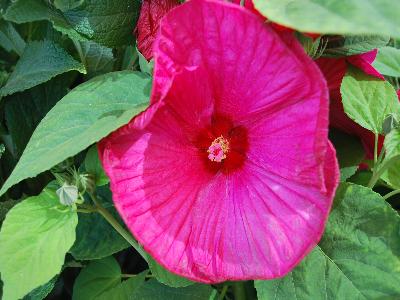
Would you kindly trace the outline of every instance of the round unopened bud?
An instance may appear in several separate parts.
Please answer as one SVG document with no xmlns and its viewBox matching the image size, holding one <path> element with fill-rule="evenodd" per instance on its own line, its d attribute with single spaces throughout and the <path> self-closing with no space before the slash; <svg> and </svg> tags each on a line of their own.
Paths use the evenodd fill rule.
<svg viewBox="0 0 400 300">
<path fill-rule="evenodd" d="M 75 186 L 64 183 L 56 192 L 57 195 L 61 204 L 66 206 L 70 206 L 74 204 L 78 199 L 78 188 Z"/>
</svg>

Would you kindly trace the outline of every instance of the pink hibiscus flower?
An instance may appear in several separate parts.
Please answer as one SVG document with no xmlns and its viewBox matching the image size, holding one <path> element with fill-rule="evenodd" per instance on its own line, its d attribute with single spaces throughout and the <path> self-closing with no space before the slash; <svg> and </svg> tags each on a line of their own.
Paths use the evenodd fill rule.
<svg viewBox="0 0 400 300">
<path fill-rule="evenodd" d="M 365 149 L 367 159 L 373 159 L 374 154 L 375 136 L 372 132 L 364 128 L 356 123 L 345 114 L 341 98 L 340 87 L 342 80 L 347 70 L 348 63 L 352 64 L 364 71 L 365 73 L 384 80 L 384 78 L 372 65 L 373 62 L 377 54 L 377 49 L 363 54 L 340 58 L 321 58 L 316 61 L 324 75 L 327 81 L 330 94 L 331 103 L 330 106 L 330 125 L 335 128 L 339 129 L 351 135 L 359 137 Z M 379 139 L 379 152 L 382 147 L 384 139 L 382 135 Z"/>
<path fill-rule="evenodd" d="M 137 46 L 139 50 L 146 59 L 149 60 L 153 57 L 153 44 L 157 34 L 159 27 L 160 21 L 165 14 L 180 3 L 176 0 L 144 0 L 142 4 L 141 10 L 136 29 L 137 37 Z"/>
<path fill-rule="evenodd" d="M 200 282 L 213 283 L 227 280 L 268 279 L 283 276 L 295 267 L 320 239 L 338 182 L 338 167 L 334 150 L 327 139 L 328 115 L 328 90 L 319 69 L 291 35 L 281 38 L 259 18 L 239 6 L 219 1 L 191 0 L 171 11 L 162 19 L 154 50 L 155 61 L 154 82 L 150 108 L 100 142 L 99 151 L 103 165 L 110 179 L 115 205 L 129 229 L 147 251 L 162 265 L 172 272 Z"/>
</svg>

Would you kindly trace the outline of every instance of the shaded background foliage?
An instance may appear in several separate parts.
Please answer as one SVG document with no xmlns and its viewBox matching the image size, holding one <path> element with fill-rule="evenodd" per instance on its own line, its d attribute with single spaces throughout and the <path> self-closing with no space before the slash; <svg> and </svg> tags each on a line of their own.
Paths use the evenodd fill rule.
<svg viewBox="0 0 400 300">
<path fill-rule="evenodd" d="M 336 147 L 341 169 L 341 185 L 324 235 L 318 247 L 287 277 L 271 281 L 249 281 L 240 286 L 235 284 L 204 285 L 191 282 L 168 272 L 137 246 L 133 247 L 98 213 L 70 213 L 77 222 L 68 222 L 69 234 L 52 226 L 46 234 L 53 234 L 41 258 L 56 270 L 46 277 L 36 268 L 29 271 L 43 281 L 39 287 L 25 278 L 22 282 L 7 276 L 7 283 L 15 290 L 13 297 L 27 299 L 153 299 L 218 299 L 244 296 L 251 299 L 280 299 L 399 299 L 400 241 L 400 196 L 382 197 L 400 188 L 400 136 L 396 121 L 400 121 L 400 108 L 394 91 L 399 89 L 400 65 L 399 4 L 395 1 L 358 1 L 331 1 L 327 8 L 324 1 L 269 1 L 255 0 L 255 7 L 271 20 L 301 31 L 325 33 L 317 41 L 299 33 L 298 38 L 311 57 L 341 57 L 359 54 L 378 48 L 378 55 L 373 65 L 385 76 L 387 82 L 379 82 L 355 69 L 349 69 L 341 88 L 345 111 L 355 121 L 376 134 L 385 135 L 385 152 L 376 168 L 373 161 L 366 160 L 363 146 L 358 138 L 335 129 L 330 130 L 330 137 Z M 41 215 L 32 213 L 33 200 L 39 199 L 61 210 L 52 185 L 58 174 L 65 179 L 96 194 L 101 205 L 123 226 L 113 206 L 107 178 L 102 170 L 93 144 L 128 121 L 147 107 L 151 86 L 152 66 L 136 48 L 134 32 L 141 5 L 140 0 L 0 0 L 0 186 L 0 225 L 8 212 L 7 223 L 2 229 L 0 266 L 4 266 L 11 260 L 17 261 L 10 268 L 14 268 L 31 254 L 32 249 L 23 249 L 13 258 L 12 239 L 26 239 L 24 225 L 32 222 L 32 239 L 37 234 L 34 229 Z M 51 251 L 56 239 L 70 241 L 64 252 Z M 385 132 L 382 127 L 389 114 L 394 120 Z M 65 257 L 65 263 L 51 262 L 49 256 Z M 17 222 L 21 214 L 27 218 L 23 224 Z M 92 203 L 86 194 L 84 203 Z M 26 290 L 18 291 L 24 285 Z"/>
</svg>

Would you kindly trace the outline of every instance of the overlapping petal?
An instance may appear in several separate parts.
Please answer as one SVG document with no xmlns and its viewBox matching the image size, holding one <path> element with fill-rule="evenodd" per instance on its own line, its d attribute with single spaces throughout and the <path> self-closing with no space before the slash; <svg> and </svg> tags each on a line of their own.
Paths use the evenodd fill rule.
<svg viewBox="0 0 400 300">
<path fill-rule="evenodd" d="M 161 22 L 160 33 L 155 46 L 155 76 L 150 108 L 100 143 L 99 150 L 104 167 L 110 179 L 115 205 L 130 230 L 149 253 L 161 264 L 173 272 L 200 282 L 219 282 L 227 280 L 262 279 L 274 278 L 286 274 L 315 246 L 321 236 L 338 180 L 338 169 L 334 151 L 327 139 L 328 105 L 327 87 L 318 69 L 293 38 L 279 36 L 255 15 L 238 6 L 217 1 L 192 0 L 170 12 Z M 207 148 L 212 140 L 220 136 L 228 137 L 230 146 L 226 159 L 222 163 L 208 160 Z"/>
</svg>

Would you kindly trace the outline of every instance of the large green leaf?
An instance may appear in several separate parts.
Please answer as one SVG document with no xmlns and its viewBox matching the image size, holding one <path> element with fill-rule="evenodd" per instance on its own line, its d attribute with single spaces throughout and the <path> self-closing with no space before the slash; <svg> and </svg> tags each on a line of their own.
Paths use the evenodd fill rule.
<svg viewBox="0 0 400 300">
<path fill-rule="evenodd" d="M 379 49 L 378 48 L 378 53 L 376 58 L 373 63 L 373 65 L 380 73 L 384 75 L 396 77 L 400 77 L 400 49 L 395 48 L 391 47 L 384 47 Z"/>
<path fill-rule="evenodd" d="M 344 184 L 338 189 L 333 209 L 330 215 L 324 235 L 319 245 L 290 273 L 282 279 L 267 281 L 257 281 L 256 286 L 258 294 L 260 300 L 269 299 L 283 300 L 290 299 L 304 300 L 313 299 L 400 299 L 400 233 L 400 217 L 380 195 L 367 188 L 351 184 Z"/>
<path fill-rule="evenodd" d="M 3 223 L 0 234 L 0 264 L 1 276 L 4 283 L 3 294 L 3 299 L 8 300 L 19 299 L 35 288 L 46 283 L 61 271 L 66 252 L 70 249 L 74 242 L 75 238 L 75 230 L 78 220 L 76 212 L 69 210 L 61 211 L 59 201 L 54 191 L 44 190 L 39 196 L 31 197 L 13 207 L 8 213 Z"/>
<path fill-rule="evenodd" d="M 18 32 L 11 23 L 0 20 L 0 46 L 6 50 L 7 52 L 13 51 L 20 56 L 21 56 L 24 50 L 25 46 L 25 42 L 21 37 Z"/>
<path fill-rule="evenodd" d="M 8 190 L 11 186 L 27 178 L 33 177 L 61 162 L 67 158 L 78 153 L 128 122 L 134 116 L 145 109 L 148 104 L 148 99 L 145 95 L 150 88 L 150 80 L 148 76 L 135 72 L 123 71 L 121 72 L 109 73 L 95 78 L 78 86 L 57 103 L 55 107 L 50 111 L 37 127 L 22 156 L 16 167 L 0 191 L 0 195 Z"/>
<path fill-rule="evenodd" d="M 185 287 L 193 284 L 195 283 L 183 277 L 174 274 L 170 272 L 160 265 L 152 258 L 149 255 L 147 259 L 152 275 L 154 275 L 158 281 L 166 285 L 173 287 Z"/>
<path fill-rule="evenodd" d="M 50 281 L 43 285 L 36 288 L 24 297 L 23 300 L 41 300 L 46 298 L 51 292 L 54 288 L 58 278 L 58 276 L 54 276 Z"/>
<path fill-rule="evenodd" d="M 122 276 L 120 267 L 117 261 L 112 257 L 108 257 L 101 260 L 97 260 L 92 262 L 85 268 L 81 271 L 75 282 L 73 292 L 73 300 L 118 299 L 124 300 L 129 298 L 118 297 L 118 295 L 132 295 L 136 288 L 143 284 L 145 278 L 146 272 L 140 274 L 135 277 L 121 283 Z"/>
<path fill-rule="evenodd" d="M 177 288 L 169 287 L 160 283 L 156 279 L 152 279 L 147 281 L 137 289 L 131 299 L 138 300 L 163 300 L 167 299 L 182 300 L 209 300 L 213 290 L 210 285 L 198 284 L 194 284 L 190 286 L 186 287 Z"/>
<path fill-rule="evenodd" d="M 384 120 L 388 115 L 393 113 L 396 114 L 400 112 L 400 106 L 396 92 L 391 84 L 387 82 L 365 74 L 361 71 L 352 67 L 347 73 L 342 82 L 341 87 L 341 92 L 344 109 L 347 115 L 357 123 L 375 133 L 382 133 L 382 125 Z"/>
<path fill-rule="evenodd" d="M 349 0 L 343 1 L 311 0 L 254 0 L 255 7 L 265 16 L 272 21 L 298 30 L 304 32 L 359 35 L 367 34 L 386 35 L 396 37 L 400 37 L 400 19 L 397 14 L 400 10 L 400 2 L 391 0 Z"/>
<path fill-rule="evenodd" d="M 132 32 L 135 27 L 138 16 L 140 5 L 140 0 L 116 0 L 112 1 L 106 0 L 84 0 L 81 5 L 73 9 L 69 10 L 63 12 L 65 18 L 77 32 L 91 40 L 93 40 L 108 47 L 112 47 L 130 44 L 133 40 L 133 36 Z"/>
<path fill-rule="evenodd" d="M 61 75 L 47 82 L 26 91 L 14 94 L 3 99 L 4 103 L 5 119 L 10 136 L 11 135 L 13 147 L 13 152 L 15 158 L 19 158 L 28 142 L 35 128 L 47 113 L 61 98 L 67 94 L 69 85 L 71 81 L 71 73 Z"/>
<path fill-rule="evenodd" d="M 327 45 L 324 51 L 324 56 L 347 56 L 354 55 L 367 52 L 372 50 L 378 48 L 385 46 L 389 42 L 389 37 L 382 36 L 376 35 L 365 35 L 361 36 L 339 36 L 329 37 Z"/>
<path fill-rule="evenodd" d="M 5 86 L 0 91 L 3 96 L 26 90 L 42 83 L 46 82 L 57 75 L 70 71 L 75 70 L 83 73 L 87 73 L 83 65 L 74 59 L 62 48 L 53 42 L 48 40 L 43 41 L 36 41 L 32 42 L 26 46 L 23 54 L 17 64 L 14 71 L 10 76 Z"/>
</svg>

